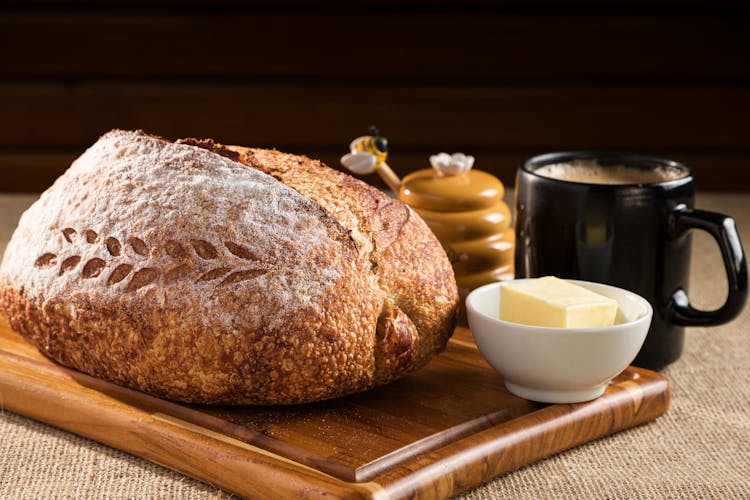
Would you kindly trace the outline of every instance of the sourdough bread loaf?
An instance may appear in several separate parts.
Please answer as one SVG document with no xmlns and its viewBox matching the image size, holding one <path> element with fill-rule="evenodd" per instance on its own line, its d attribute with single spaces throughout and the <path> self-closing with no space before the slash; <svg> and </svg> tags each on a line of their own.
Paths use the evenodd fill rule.
<svg viewBox="0 0 750 500">
<path fill-rule="evenodd" d="M 12 327 L 50 358 L 86 373 L 165 398 L 194 403 L 241 404 L 284 404 L 309 402 L 362 391 L 392 381 L 420 367 L 444 347 L 453 330 L 458 299 L 452 268 L 435 236 L 410 208 L 357 180 L 304 157 L 188 139 L 174 143 L 141 132 L 115 131 L 105 134 L 24 213 L 4 255 L 0 273 L 0 306 Z"/>
</svg>

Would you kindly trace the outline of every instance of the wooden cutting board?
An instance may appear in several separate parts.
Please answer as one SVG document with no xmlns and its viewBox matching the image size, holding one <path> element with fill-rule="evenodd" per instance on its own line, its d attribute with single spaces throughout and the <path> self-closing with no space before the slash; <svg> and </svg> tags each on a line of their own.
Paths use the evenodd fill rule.
<svg viewBox="0 0 750 500">
<path fill-rule="evenodd" d="M 402 380 L 370 392 L 321 403 L 283 407 L 214 407 L 177 404 L 126 389 L 63 367 L 42 356 L 1 321 L 0 326 L 0 402 L 4 408 L 131 453 L 242 496 L 257 498 L 303 497 L 422 498 L 444 497 L 461 492 L 499 475 L 571 447 L 656 418 L 667 410 L 671 394 L 667 380 L 654 372 L 631 367 L 618 376 L 602 397 L 587 403 L 563 405 L 539 405 L 511 395 L 503 386 L 502 379 L 481 357 L 467 328 L 459 328 L 445 351 L 422 370 Z"/>
</svg>

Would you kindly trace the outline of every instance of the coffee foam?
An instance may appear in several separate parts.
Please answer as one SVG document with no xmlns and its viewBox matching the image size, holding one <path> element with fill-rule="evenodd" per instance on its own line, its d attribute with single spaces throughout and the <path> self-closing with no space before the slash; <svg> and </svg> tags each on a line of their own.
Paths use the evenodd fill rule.
<svg viewBox="0 0 750 500">
<path fill-rule="evenodd" d="M 540 176 L 566 181 L 593 184 L 608 184 L 615 185 L 660 183 L 685 177 L 687 173 L 684 169 L 677 167 L 654 166 L 647 168 L 642 168 L 623 165 L 601 165 L 595 160 L 575 160 L 570 162 L 550 164 L 540 167 L 533 171 Z"/>
</svg>

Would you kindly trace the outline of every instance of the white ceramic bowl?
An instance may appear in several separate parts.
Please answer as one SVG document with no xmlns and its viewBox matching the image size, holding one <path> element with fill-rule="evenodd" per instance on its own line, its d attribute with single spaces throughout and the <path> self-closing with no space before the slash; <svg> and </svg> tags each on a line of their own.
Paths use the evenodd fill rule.
<svg viewBox="0 0 750 500">
<path fill-rule="evenodd" d="M 534 401 L 552 403 L 573 403 L 594 399 L 603 393 L 607 383 L 630 364 L 642 346 L 652 318 L 652 307 L 645 299 L 631 292 L 611 286 L 583 281 L 565 280 L 616 300 L 619 304 L 615 325 L 595 328 L 559 328 L 531 326 L 499 320 L 500 283 L 493 283 L 477 288 L 469 294 L 466 300 L 468 322 L 480 351 L 489 364 L 504 377 L 507 389 L 514 394 Z"/>
</svg>

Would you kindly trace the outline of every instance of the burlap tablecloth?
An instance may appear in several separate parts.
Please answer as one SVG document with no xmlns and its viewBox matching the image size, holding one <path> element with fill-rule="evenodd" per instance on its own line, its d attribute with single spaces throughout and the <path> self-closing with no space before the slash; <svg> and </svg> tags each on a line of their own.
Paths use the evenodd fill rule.
<svg viewBox="0 0 750 500">
<path fill-rule="evenodd" d="M 467 499 L 512 498 L 599 498 L 603 499 L 680 498 L 750 499 L 750 309 L 746 308 L 741 317 L 730 324 L 718 327 L 689 329 L 684 356 L 663 372 L 673 383 L 673 402 L 667 414 L 653 422 L 579 447 L 508 474 L 462 495 Z M 140 498 L 185 499 L 227 498 L 232 496 L 211 486 L 94 442 L 3 410 L 0 414 L 0 498 Z M 721 303 L 726 292 L 724 273 L 716 245 L 706 234 L 695 232 L 690 294 L 694 303 L 705 308 L 715 307 Z M 750 194 L 703 194 L 698 197 L 697 207 L 734 215 L 747 245 L 750 240 Z M 26 195 L 0 195 L 0 250 L 4 250 L 19 215 L 34 198 Z"/>
</svg>

